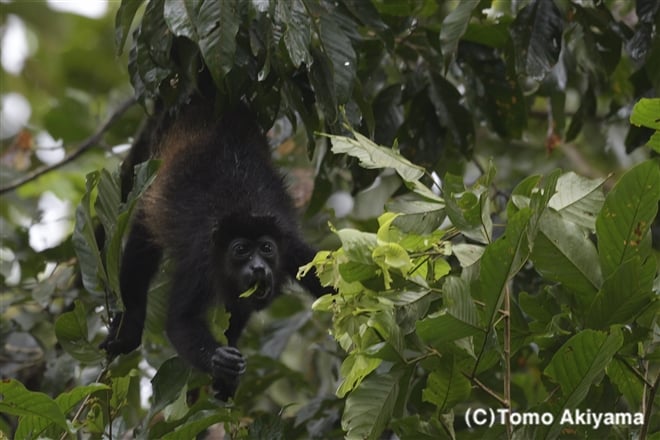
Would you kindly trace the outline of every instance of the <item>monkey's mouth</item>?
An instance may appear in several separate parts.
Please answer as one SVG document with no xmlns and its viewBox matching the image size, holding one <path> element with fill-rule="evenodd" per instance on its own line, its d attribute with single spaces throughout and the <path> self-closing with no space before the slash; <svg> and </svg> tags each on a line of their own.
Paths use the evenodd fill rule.
<svg viewBox="0 0 660 440">
<path fill-rule="evenodd" d="M 267 283 L 257 282 L 254 284 L 245 291 L 239 295 L 239 298 L 253 298 L 259 300 L 265 300 L 270 296 L 271 290 Z"/>
</svg>

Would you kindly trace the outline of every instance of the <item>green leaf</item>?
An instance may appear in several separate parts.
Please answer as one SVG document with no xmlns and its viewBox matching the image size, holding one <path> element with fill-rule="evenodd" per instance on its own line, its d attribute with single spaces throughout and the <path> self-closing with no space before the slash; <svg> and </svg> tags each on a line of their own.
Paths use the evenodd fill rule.
<svg viewBox="0 0 660 440">
<path fill-rule="evenodd" d="M 633 412 L 642 405 L 644 393 L 644 384 L 640 379 L 624 361 L 615 357 L 609 364 L 606 369 L 606 373 L 610 379 L 616 386 L 626 399 L 629 406 Z"/>
<path fill-rule="evenodd" d="M 399 374 L 391 372 L 385 374 L 373 375 L 363 381 L 357 389 L 348 396 L 342 419 L 342 427 L 346 433 L 346 439 L 378 439 L 390 422 L 399 393 Z"/>
<path fill-rule="evenodd" d="M 660 98 L 642 98 L 637 102 L 633 108 L 633 111 L 630 117 L 630 122 L 637 126 L 644 126 L 656 130 L 660 130 Z"/>
<path fill-rule="evenodd" d="M 546 210 L 540 222 L 540 229 L 535 241 L 531 258 L 537 271 L 545 278 L 554 282 L 560 282 L 568 289 L 580 295 L 583 299 L 582 303 L 586 305 L 590 302 L 602 283 L 602 278 L 596 248 L 582 229 L 575 224 L 566 221 L 554 211 Z"/>
<path fill-rule="evenodd" d="M 528 208 L 524 208 L 517 211 L 513 208 L 514 203 L 510 202 L 507 210 L 510 216 L 504 235 L 487 247 L 482 257 L 480 267 L 479 292 L 485 304 L 483 315 L 484 321 L 489 326 L 493 324 L 497 318 L 497 311 L 500 306 L 506 286 L 510 279 L 519 272 L 529 257 L 532 244 L 536 236 L 541 218 L 554 192 L 559 175 L 559 170 L 555 170 L 546 177 L 541 187 L 534 190 L 528 189 L 531 194 Z M 513 194 L 521 194 L 521 189 L 516 187 Z M 532 179 L 521 184 L 528 188 Z"/>
<path fill-rule="evenodd" d="M 235 64 L 236 42 L 240 19 L 239 12 L 239 3 L 235 0 L 223 0 L 222 2 L 206 1 L 165 0 L 163 15 L 168 27 L 174 35 L 185 37 L 198 44 L 202 56 L 217 86 L 223 88 L 223 79 Z"/>
<path fill-rule="evenodd" d="M 445 17 L 440 28 L 440 40 L 445 66 L 448 66 L 450 60 L 454 57 L 459 41 L 466 31 L 473 12 L 479 2 L 478 0 L 465 0 L 458 3 L 455 9 Z"/>
<path fill-rule="evenodd" d="M 199 8 L 202 3 L 198 0 L 165 0 L 164 5 L 163 16 L 169 28 L 174 35 L 185 37 L 195 42 L 199 42 L 199 36 L 196 28 L 197 24 Z"/>
<path fill-rule="evenodd" d="M 650 226 L 656 216 L 660 197 L 660 171 L 657 160 L 648 160 L 634 167 L 623 175 L 606 198 L 605 203 L 596 221 L 596 229 L 601 266 L 603 274 L 606 278 L 616 271 L 617 267 L 636 256 L 646 259 L 651 254 Z"/>
<path fill-rule="evenodd" d="M 457 317 L 450 314 L 448 310 L 444 310 L 433 314 L 417 323 L 416 330 L 419 337 L 426 343 L 433 346 L 438 347 L 446 343 L 455 341 L 466 337 L 479 335 L 485 333 L 482 329 L 475 325 L 462 320 Z"/>
<path fill-rule="evenodd" d="M 439 413 L 445 413 L 452 409 L 456 404 L 465 400 L 470 396 L 471 390 L 471 382 L 464 376 L 458 363 L 454 356 L 446 358 L 443 357 L 443 362 L 428 375 L 426 386 L 422 392 L 422 400 L 434 404 L 437 408 Z"/>
<path fill-rule="evenodd" d="M 153 392 L 153 402 L 150 410 L 148 419 L 159 413 L 163 408 L 177 400 L 180 394 L 185 387 L 191 370 L 189 366 L 182 360 L 178 357 L 174 357 L 167 360 L 161 365 L 153 379 L 151 380 Z"/>
<path fill-rule="evenodd" d="M 111 388 L 106 385 L 98 383 L 78 386 L 69 391 L 61 394 L 54 400 L 64 415 L 67 414 L 82 400 L 93 393 L 102 390 L 107 390 Z M 18 426 L 14 434 L 14 438 L 19 439 L 26 439 L 31 438 L 36 434 L 44 432 L 46 429 L 57 426 L 54 422 L 47 419 L 41 416 L 31 415 L 26 415 L 20 418 Z"/>
<path fill-rule="evenodd" d="M 351 41 L 335 21 L 334 15 L 328 14 L 323 14 L 320 18 L 320 38 L 322 42 L 322 46 L 325 52 L 332 64 L 335 90 L 338 105 L 345 104 L 350 99 L 356 77 L 357 61 L 356 55 L 352 46 Z"/>
<path fill-rule="evenodd" d="M 647 145 L 655 151 L 660 153 L 660 98 L 642 98 L 634 105 L 630 120 L 631 124 L 638 126 L 647 127 L 656 131 L 649 140 Z"/>
<path fill-rule="evenodd" d="M 555 398 L 561 401 L 560 407 L 555 410 L 555 414 L 560 414 L 566 409 L 571 410 L 577 408 L 586 396 L 591 386 L 599 380 L 602 373 L 623 343 L 623 335 L 619 329 L 614 328 L 608 333 L 591 330 L 584 330 L 569 339 L 555 354 L 544 372 L 547 375 L 561 386 L 561 395 Z M 556 416 L 552 425 L 548 427 L 548 431 L 544 438 L 556 438 L 562 428 L 559 422 L 561 418 Z"/>
<path fill-rule="evenodd" d="M 510 28 L 515 52 L 516 69 L 518 74 L 526 76 L 536 81 L 542 81 L 558 59 L 561 48 L 563 24 L 563 19 L 561 13 L 553 1 L 536 1 L 520 10 Z"/>
<path fill-rule="evenodd" d="M 351 261 L 369 265 L 374 264 L 371 255 L 377 245 L 377 239 L 376 234 L 363 232 L 355 229 L 346 228 L 338 231 L 337 232 L 342 244 L 342 248 Z"/>
<path fill-rule="evenodd" d="M 40 425 L 44 423 L 47 425 L 52 423 L 56 425 L 60 428 L 68 432 L 68 428 L 65 416 L 54 400 L 43 393 L 29 391 L 18 381 L 14 379 L 2 379 L 0 390 L 2 394 L 3 399 L 0 403 L 0 412 L 17 416 L 22 417 L 26 416 L 33 417 L 34 423 Z M 39 433 L 32 432 L 35 439 Z"/>
<path fill-rule="evenodd" d="M 445 196 L 446 210 L 448 216 L 454 226 L 466 236 L 471 239 L 483 244 L 487 244 L 491 242 L 492 238 L 492 221 L 490 215 L 490 206 L 491 202 L 487 192 L 483 192 L 478 196 L 472 192 L 465 192 L 459 197 L 452 193 L 447 192 Z"/>
<path fill-rule="evenodd" d="M 341 136 L 328 135 L 332 143 L 332 152 L 336 154 L 347 154 L 358 159 L 361 167 L 368 169 L 372 169 L 393 168 L 405 182 L 413 182 L 418 180 L 424 175 L 425 169 L 409 161 L 394 150 L 377 145 L 372 141 L 356 132 L 354 132 L 355 139 Z"/>
<path fill-rule="evenodd" d="M 145 0 L 122 0 L 121 4 L 117 11 L 115 19 L 115 43 L 118 56 L 123 52 L 124 45 L 129 32 L 137 10 L 143 2 Z"/>
<path fill-rule="evenodd" d="M 358 353 L 351 353 L 343 360 L 340 370 L 341 376 L 343 380 L 336 393 L 338 397 L 342 398 L 344 397 L 361 383 L 366 376 L 377 368 L 381 364 L 382 359 L 368 356 Z"/>
<path fill-rule="evenodd" d="M 207 428 L 218 423 L 235 421 L 235 417 L 232 417 L 231 410 L 226 408 L 217 408 L 212 410 L 203 410 L 194 414 L 184 423 L 173 430 L 162 436 L 162 440 L 194 439 Z"/>
<path fill-rule="evenodd" d="M 311 49 L 313 60 L 309 73 L 310 82 L 325 117 L 331 123 L 335 123 L 338 118 L 338 105 L 334 81 L 333 64 L 326 53 L 316 48 Z"/>
<path fill-rule="evenodd" d="M 504 290 L 509 280 L 522 268 L 530 253 L 530 244 L 528 240 L 527 228 L 533 213 L 530 208 L 523 208 L 510 218 L 504 235 L 488 246 L 486 248 L 480 262 L 480 295 L 485 304 L 483 315 L 483 322 L 489 326 L 497 319 L 496 314 L 501 302 Z"/>
<path fill-rule="evenodd" d="M 638 257 L 625 262 L 615 269 L 614 273 L 604 281 L 601 289 L 595 297 L 588 311 L 587 320 L 587 325 L 592 328 L 604 329 L 613 324 L 626 325 L 630 323 L 648 307 L 657 298 L 653 291 L 653 284 L 656 272 L 656 260 L 651 258 L 642 263 Z"/>
<path fill-rule="evenodd" d="M 95 344 L 90 343 L 88 334 L 87 317 L 86 311 L 82 302 L 76 301 L 73 311 L 64 313 L 57 318 L 55 325 L 55 333 L 57 338 L 63 349 L 73 357 L 78 360 L 85 363 L 93 363 L 102 360 L 105 356 L 104 352 L 98 348 Z"/>
<path fill-rule="evenodd" d="M 595 220 L 603 205 L 605 198 L 601 188 L 606 179 L 603 178 L 591 179 L 580 176 L 573 172 L 568 172 L 561 175 L 557 182 L 556 192 L 551 199 L 548 206 L 559 212 L 563 218 L 576 224 L 584 227 L 591 231 L 595 230 Z"/>
<path fill-rule="evenodd" d="M 92 219 L 91 204 L 92 192 L 96 187 L 100 178 L 100 173 L 96 171 L 86 175 L 86 191 L 81 201 L 76 210 L 76 222 L 72 238 L 73 243 L 78 259 L 82 275 L 83 285 L 89 292 L 102 295 L 104 291 L 104 287 L 107 282 L 107 277 L 103 268 L 103 264 L 100 251 L 99 251 L 94 228 L 94 223 Z"/>
<path fill-rule="evenodd" d="M 303 64 L 309 67 L 312 62 L 312 58 L 309 49 L 311 41 L 311 21 L 301 0 L 294 0 L 291 2 L 277 2 L 275 8 L 276 16 L 282 20 L 284 28 L 283 40 L 292 63 L 297 68 Z"/>
</svg>

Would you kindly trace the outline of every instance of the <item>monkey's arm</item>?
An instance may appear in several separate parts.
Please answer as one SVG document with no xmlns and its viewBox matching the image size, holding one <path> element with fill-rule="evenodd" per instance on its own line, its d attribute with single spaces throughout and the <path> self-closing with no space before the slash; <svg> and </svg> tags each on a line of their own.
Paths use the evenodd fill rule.
<svg viewBox="0 0 660 440">
<path fill-rule="evenodd" d="M 246 366 L 245 359 L 237 348 L 230 346 L 222 346 L 215 340 L 208 327 L 206 312 L 206 306 L 211 302 L 212 290 L 199 285 L 189 285 L 190 274 L 176 273 L 173 279 L 173 288 L 171 293 L 167 325 L 167 333 L 171 342 L 181 357 L 196 368 L 210 374 L 214 381 L 214 386 L 218 391 L 216 397 L 226 400 L 235 393 L 241 375 L 245 372 Z"/>
</svg>

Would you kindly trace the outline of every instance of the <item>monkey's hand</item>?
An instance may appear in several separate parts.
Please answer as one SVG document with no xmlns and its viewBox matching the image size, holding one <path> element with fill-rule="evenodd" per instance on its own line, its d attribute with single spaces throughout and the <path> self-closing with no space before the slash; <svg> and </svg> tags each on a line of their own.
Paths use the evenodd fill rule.
<svg viewBox="0 0 660 440">
<path fill-rule="evenodd" d="M 141 342 L 142 330 L 141 326 L 132 324 L 132 321 L 121 313 L 117 313 L 112 320 L 110 324 L 109 333 L 105 340 L 99 344 L 99 348 L 106 350 L 110 358 L 113 358 L 120 354 L 129 353 L 140 345 Z"/>
<path fill-rule="evenodd" d="M 246 360 L 237 348 L 229 346 L 221 346 L 216 348 L 214 353 L 211 358 L 212 368 L 211 374 L 214 380 L 213 385 L 217 391 L 216 398 L 226 401 L 235 394 L 239 382 L 239 378 L 246 370 Z"/>
</svg>

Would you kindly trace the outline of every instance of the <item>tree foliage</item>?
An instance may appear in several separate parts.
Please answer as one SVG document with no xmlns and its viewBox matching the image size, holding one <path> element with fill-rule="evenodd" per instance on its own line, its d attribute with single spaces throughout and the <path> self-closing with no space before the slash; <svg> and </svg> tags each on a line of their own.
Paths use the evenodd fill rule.
<svg viewBox="0 0 660 440">
<path fill-rule="evenodd" d="M 562 436 L 597 438 L 659 435 L 658 264 L 654 233 L 660 194 L 660 168 L 651 151 L 659 151 L 660 40 L 656 35 L 660 11 L 653 0 L 588 2 L 539 0 L 519 2 L 409 0 L 405 1 L 357 1 L 123 0 L 116 10 L 113 49 L 107 23 L 61 15 L 38 37 L 42 45 L 21 78 L 10 78 L 7 86 L 27 97 L 35 109 L 30 126 L 2 141 L 2 309 L 3 375 L 0 428 L 18 438 L 90 437 L 191 438 L 206 431 L 235 438 L 464 438 L 555 438 Z M 208 378 L 178 360 L 163 334 L 168 265 L 152 287 L 143 348 L 109 363 L 97 346 L 105 334 L 108 315 L 118 301 L 118 273 L 122 243 L 136 202 L 157 174 L 157 162 L 147 162 L 136 169 L 135 189 L 122 201 L 115 157 L 101 147 L 125 142 L 138 124 L 140 110 L 115 104 L 129 78 L 137 101 L 149 112 L 155 100 L 175 108 L 193 91 L 207 87 L 199 72 L 207 72 L 222 107 L 244 98 L 280 143 L 274 157 L 300 181 L 292 185 L 299 190 L 315 175 L 313 193 L 307 195 L 306 231 L 326 248 L 300 274 L 315 266 L 322 282 L 337 289 L 313 303 L 294 291 L 254 318 L 241 343 L 249 364 L 235 398 L 226 404 L 213 400 Z M 37 199 L 46 189 L 75 202 L 75 227 L 61 245 L 36 252 L 29 244 L 30 219 L 38 217 Z M 67 143 L 65 166 L 38 165 L 37 129 Z M 38 30 L 45 5 L 3 4 L 2 16 L 14 14 Z M 35 84 L 39 58 L 52 73 L 52 105 L 46 105 Z M 630 421 L 580 423 L 579 411 L 605 415 L 629 414 Z M 71 28 L 56 41 L 70 57 L 53 57 L 44 34 Z M 493 427 L 475 424 L 474 411 L 485 408 L 494 411 Z M 208 312 L 220 337 L 228 321 L 221 309 Z M 112 73 L 107 64 L 112 50 L 128 71 Z M 89 50 L 79 43 L 92 34 L 108 47 Z M 519 415 L 544 415 L 543 422 L 517 423 Z M 97 128 L 102 113 L 110 113 L 109 123 Z M 99 246 L 97 224 L 106 238 Z"/>
</svg>

